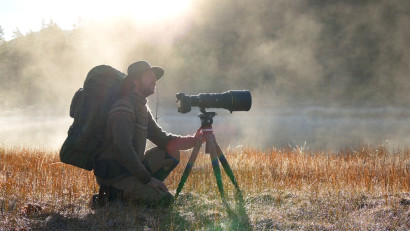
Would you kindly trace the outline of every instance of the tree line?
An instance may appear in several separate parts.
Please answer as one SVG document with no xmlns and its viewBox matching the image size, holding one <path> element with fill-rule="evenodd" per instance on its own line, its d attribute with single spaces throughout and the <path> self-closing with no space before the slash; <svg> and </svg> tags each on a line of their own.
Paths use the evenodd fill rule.
<svg viewBox="0 0 410 231">
<path fill-rule="evenodd" d="M 170 23 L 160 23 L 151 29 L 125 19 L 107 24 L 91 23 L 80 25 L 70 30 L 63 30 L 55 22 L 43 23 L 42 29 L 24 34 L 16 30 L 11 41 L 5 41 L 3 30 L 0 28 L 0 75 L 1 107 L 6 108 L 34 106 L 47 107 L 66 107 L 76 89 L 81 86 L 88 70 L 99 64 L 110 64 L 125 72 L 128 65 L 134 61 L 144 59 L 166 68 L 166 77 L 159 84 L 160 93 L 166 103 L 173 104 L 175 92 L 184 92 L 191 94 L 202 92 L 220 92 L 230 89 L 250 89 L 262 105 L 390 105 L 409 106 L 409 55 L 407 51 L 410 34 L 406 33 L 410 18 L 405 16 L 410 8 L 408 1 L 347 1 L 343 2 L 313 1 L 237 1 L 231 0 L 223 1 L 196 1 L 197 13 L 191 16 L 177 28 Z"/>
</svg>

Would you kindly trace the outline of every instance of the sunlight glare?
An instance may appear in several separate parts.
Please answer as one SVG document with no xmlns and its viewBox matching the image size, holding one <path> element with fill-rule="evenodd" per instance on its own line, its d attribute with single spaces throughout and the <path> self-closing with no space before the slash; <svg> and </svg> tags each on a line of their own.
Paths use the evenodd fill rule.
<svg viewBox="0 0 410 231">
<path fill-rule="evenodd" d="M 132 18 L 139 21 L 157 21 L 165 19 L 171 17 L 176 16 L 181 13 L 187 10 L 188 6 L 189 6 L 190 0 L 149 0 L 151 1 L 143 0 L 139 0 L 137 1 L 133 1 L 132 5 L 126 10 L 126 14 Z"/>
<path fill-rule="evenodd" d="M 2 26 L 13 30 L 18 27 L 24 33 L 30 30 L 37 30 L 41 28 L 41 21 L 48 22 L 51 20 L 60 26 L 65 29 L 70 29 L 80 21 L 108 22 L 122 18 L 128 18 L 136 22 L 151 23 L 160 23 L 172 20 L 187 14 L 194 0 L 119 0 L 115 1 L 97 0 L 67 0 L 63 1 L 43 0 L 32 1 L 28 0 L 16 0 L 15 4 L 18 10 L 14 14 L 4 15 Z"/>
</svg>

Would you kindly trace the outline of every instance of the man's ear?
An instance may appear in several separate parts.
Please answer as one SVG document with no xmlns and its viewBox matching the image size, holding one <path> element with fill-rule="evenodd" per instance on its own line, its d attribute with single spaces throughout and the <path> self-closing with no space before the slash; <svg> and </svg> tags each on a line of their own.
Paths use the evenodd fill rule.
<svg viewBox="0 0 410 231">
<path fill-rule="evenodd" d="M 139 85 L 139 79 L 137 78 L 133 78 L 132 81 L 133 82 L 135 86 Z"/>
</svg>

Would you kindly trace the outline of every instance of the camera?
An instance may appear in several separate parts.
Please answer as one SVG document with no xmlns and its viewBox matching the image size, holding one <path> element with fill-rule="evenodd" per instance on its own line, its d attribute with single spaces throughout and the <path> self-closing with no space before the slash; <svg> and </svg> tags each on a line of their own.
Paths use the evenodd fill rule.
<svg viewBox="0 0 410 231">
<path fill-rule="evenodd" d="M 231 90 L 226 92 L 220 93 L 201 93 L 197 95 L 190 95 L 188 96 L 183 93 L 176 94 L 178 112 L 182 113 L 186 113 L 191 111 L 191 107 L 199 107 L 202 112 L 207 108 L 221 108 L 229 110 L 232 114 L 233 111 L 249 111 L 251 107 L 252 101 L 251 95 L 250 91 L 246 90 Z"/>
</svg>

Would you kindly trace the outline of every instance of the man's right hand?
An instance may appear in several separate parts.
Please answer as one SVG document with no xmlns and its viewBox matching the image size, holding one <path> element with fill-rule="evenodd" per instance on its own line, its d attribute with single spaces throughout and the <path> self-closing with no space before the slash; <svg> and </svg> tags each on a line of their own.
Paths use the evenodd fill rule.
<svg viewBox="0 0 410 231">
<path fill-rule="evenodd" d="M 154 189 L 159 193 L 161 193 L 161 191 L 166 192 L 168 192 L 168 190 L 164 183 L 161 181 L 153 177 L 152 176 L 150 181 L 149 181 L 147 185 L 152 188 Z"/>
</svg>

